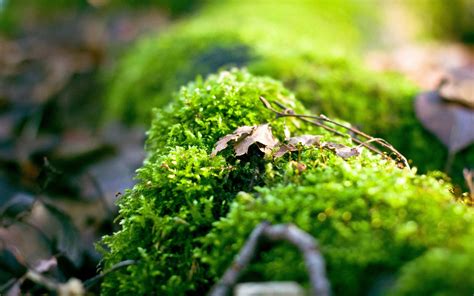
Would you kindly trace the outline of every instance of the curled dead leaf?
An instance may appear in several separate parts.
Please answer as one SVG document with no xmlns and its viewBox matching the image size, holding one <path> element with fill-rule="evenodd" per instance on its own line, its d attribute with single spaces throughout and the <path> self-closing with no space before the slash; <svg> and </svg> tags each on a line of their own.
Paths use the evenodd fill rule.
<svg viewBox="0 0 474 296">
<path fill-rule="evenodd" d="M 227 147 L 229 142 L 234 142 L 234 146 L 233 146 L 236 156 L 241 156 L 247 153 L 250 146 L 256 143 L 262 152 L 267 153 L 272 149 L 278 144 L 278 140 L 274 138 L 269 124 L 264 124 L 256 126 L 244 126 L 237 128 L 234 132 L 223 137 L 216 143 L 214 150 L 210 153 L 213 158 L 219 152 L 223 150 Z"/>
<path fill-rule="evenodd" d="M 228 147 L 228 142 L 232 141 L 236 141 L 242 137 L 242 136 L 250 134 L 255 126 L 243 126 L 238 128 L 231 134 L 229 134 L 219 139 L 214 149 L 211 154 L 211 158 L 217 155 L 217 153 L 223 150 Z"/>
<path fill-rule="evenodd" d="M 286 144 L 282 144 L 279 146 L 279 150 L 275 152 L 274 157 L 277 158 L 281 157 L 287 153 L 289 152 L 293 152 L 298 150 L 298 145 L 302 145 L 307 147 L 310 146 L 318 145 L 320 144 L 320 140 L 322 136 L 314 135 L 301 135 L 303 136 L 299 136 L 288 138 Z"/>
<path fill-rule="evenodd" d="M 415 109 L 417 117 L 425 128 L 434 134 L 448 149 L 450 153 L 454 153 L 467 147 L 474 142 L 474 110 L 464 106 L 456 104 L 451 104 L 444 101 L 437 92 L 433 91 L 418 95 L 415 102 Z"/>
<path fill-rule="evenodd" d="M 287 153 L 297 151 L 299 147 L 303 146 L 305 147 L 316 146 L 331 150 L 338 156 L 344 159 L 359 155 L 361 147 L 350 147 L 337 143 L 329 142 L 321 143 L 322 136 L 316 135 L 304 135 L 288 138 L 285 143 L 279 143 L 277 139 L 274 138 L 269 123 L 256 126 L 243 126 L 238 128 L 232 133 L 224 136 L 218 140 L 214 149 L 211 153 L 211 157 L 213 157 L 228 146 L 229 142 L 233 142 L 233 146 L 236 156 L 241 156 L 247 154 L 250 146 L 255 144 L 260 150 L 266 154 L 271 153 L 275 148 L 279 148 L 273 155 L 274 159 L 281 157 Z M 301 166 L 297 168 L 300 171 L 304 170 Z"/>
<path fill-rule="evenodd" d="M 303 136 L 299 136 L 293 137 L 288 139 L 288 144 L 292 145 L 296 145 L 301 144 L 304 146 L 308 146 L 319 145 L 321 140 L 322 136 L 316 135 L 301 135 Z"/>
<path fill-rule="evenodd" d="M 279 142 L 274 138 L 270 128 L 269 124 L 263 124 L 257 126 L 253 128 L 251 134 L 240 137 L 234 145 L 234 149 L 237 157 L 243 155 L 247 153 L 249 148 L 252 144 L 259 143 L 265 147 L 259 147 L 261 150 L 266 148 L 271 149 L 275 147 Z"/>
<path fill-rule="evenodd" d="M 322 145 L 323 148 L 326 148 L 332 151 L 338 156 L 344 159 L 347 159 L 351 157 L 360 155 L 360 147 L 349 147 L 342 144 L 330 142 L 327 142 Z"/>
<path fill-rule="evenodd" d="M 444 100 L 460 104 L 470 108 L 474 110 L 474 68 L 467 68 L 465 69 L 459 69 L 447 75 L 442 81 L 438 89 L 439 94 Z"/>
<path fill-rule="evenodd" d="M 276 158 L 282 157 L 284 155 L 289 152 L 297 151 L 297 147 L 293 145 L 282 144 L 279 148 L 279 150 L 275 152 L 273 156 Z"/>
</svg>

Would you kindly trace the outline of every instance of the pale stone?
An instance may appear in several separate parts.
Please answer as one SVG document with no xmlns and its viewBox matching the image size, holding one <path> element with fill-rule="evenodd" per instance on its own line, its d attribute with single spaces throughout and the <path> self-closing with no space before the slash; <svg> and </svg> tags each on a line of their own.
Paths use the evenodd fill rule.
<svg viewBox="0 0 474 296">
<path fill-rule="evenodd" d="M 263 282 L 259 283 L 242 283 L 235 286 L 234 293 L 235 296 L 304 296 L 305 294 L 304 289 L 298 284 L 294 282 Z"/>
</svg>

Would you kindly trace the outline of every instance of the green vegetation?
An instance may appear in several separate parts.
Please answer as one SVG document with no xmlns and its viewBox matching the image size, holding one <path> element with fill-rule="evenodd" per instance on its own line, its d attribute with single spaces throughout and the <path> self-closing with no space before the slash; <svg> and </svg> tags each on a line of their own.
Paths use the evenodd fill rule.
<svg viewBox="0 0 474 296">
<path fill-rule="evenodd" d="M 472 44 L 474 41 L 474 17 L 473 19 L 474 7 L 471 0 L 453 0 L 449 1 L 439 0 L 418 0 L 416 1 L 405 1 L 405 5 L 408 10 L 413 16 L 420 29 L 420 37 L 438 40 L 454 40 Z"/>
<path fill-rule="evenodd" d="M 51 21 L 51 19 L 74 15 L 88 11 L 103 12 L 109 10 L 137 9 L 144 8 L 148 9 L 152 8 L 159 9 L 174 17 L 184 13 L 188 13 L 199 6 L 199 0 L 141 0 L 139 1 L 131 0 L 37 0 L 33 1 L 27 0 L 2 0 L 0 3 L 0 34 L 13 35 L 20 33 L 24 24 L 21 20 L 28 20 L 29 23 L 33 19 L 37 21 Z"/>
<path fill-rule="evenodd" d="M 368 7 L 352 1 L 321 2 L 301 1 L 297 4 L 247 1 L 212 3 L 198 15 L 176 26 L 161 36 L 148 38 L 138 43 L 122 60 L 110 78 L 111 82 L 107 94 L 107 117 L 118 118 L 130 123 L 150 123 L 151 108 L 162 106 L 169 102 L 172 92 L 176 91 L 180 85 L 194 79 L 198 75 L 207 75 L 220 69 L 235 66 L 247 66 L 252 73 L 254 66 L 256 72 L 282 79 L 281 75 L 288 75 L 287 83 L 312 79 L 305 74 L 295 70 L 308 63 L 316 67 L 321 64 L 331 68 L 333 63 L 340 64 L 340 59 L 333 61 L 334 52 L 347 54 L 352 51 L 356 51 L 360 43 L 360 27 L 367 23 L 375 23 L 374 19 L 363 19 L 361 10 L 370 11 Z M 319 58 L 313 63 L 313 53 L 317 53 Z M 305 72 L 315 72 L 308 68 Z M 314 97 L 306 98 L 311 102 Z"/>
<path fill-rule="evenodd" d="M 246 66 L 251 73 L 269 76 L 283 82 L 312 112 L 346 120 L 370 134 L 386 139 L 396 147 L 423 172 L 443 169 L 447 158 L 447 150 L 438 140 L 423 128 L 415 116 L 413 108 L 413 98 L 420 90 L 399 75 L 392 73 L 376 73 L 366 70 L 353 58 L 332 53 L 327 44 L 331 44 L 335 48 L 344 48 L 357 43 L 356 33 L 347 45 L 335 42 L 322 41 L 330 37 L 320 36 L 312 39 L 295 35 L 282 29 L 282 37 L 276 39 L 260 35 L 266 32 L 270 35 L 280 33 L 280 27 L 267 30 L 273 22 L 257 19 L 263 23 L 240 27 L 235 24 L 227 24 L 223 19 L 220 28 L 209 25 L 216 23 L 214 15 L 198 18 L 184 23 L 161 36 L 145 39 L 126 55 L 113 75 L 107 97 L 107 118 L 119 118 L 129 123 L 149 123 L 153 107 L 165 106 L 178 87 L 197 76 L 236 66 Z M 458 154 L 451 169 L 456 184 L 463 184 L 462 169 L 468 165 L 474 163 L 474 147 Z M 290 40 L 291 48 L 284 47 L 281 40 Z M 241 10 L 247 12 L 244 5 L 235 7 L 236 13 Z M 292 28 L 290 23 L 285 22 L 285 28 Z M 294 15 L 299 15 L 300 11 L 294 11 Z"/>
<path fill-rule="evenodd" d="M 258 155 L 250 156 L 246 159 L 237 159 L 228 152 L 226 158 L 219 156 L 210 159 L 209 153 L 217 140 L 242 125 L 249 125 L 274 121 L 274 115 L 263 106 L 258 99 L 259 95 L 278 98 L 299 112 L 303 108 L 296 103 L 293 96 L 278 83 L 270 79 L 256 78 L 245 72 L 234 71 L 212 76 L 206 81 L 198 80 L 181 89 L 176 101 L 165 110 L 158 110 L 147 142 L 148 159 L 138 173 L 138 184 L 120 199 L 120 222 L 122 230 L 103 240 L 111 251 L 104 253 L 105 269 L 124 259 L 139 259 L 141 264 L 128 267 L 126 271 L 113 273 L 103 285 L 104 293 L 112 294 L 119 293 L 126 295 L 132 293 L 147 294 L 151 291 L 161 294 L 166 293 L 175 295 L 194 290 L 208 290 L 207 272 L 194 257 L 194 251 L 200 244 L 199 239 L 209 231 L 213 222 L 226 213 L 230 202 L 240 190 L 252 190 L 253 186 L 262 185 L 260 174 L 264 169 L 264 160 Z M 278 120 L 271 125 L 281 135 L 285 121 Z M 285 120 L 290 130 L 297 131 L 291 120 Z"/>
<path fill-rule="evenodd" d="M 335 295 L 364 295 L 373 288 L 377 281 L 389 277 L 394 279 L 399 286 L 399 295 L 433 295 L 429 293 L 402 294 L 406 291 L 428 291 L 437 288 L 432 286 L 437 276 L 446 278 L 438 286 L 449 286 L 453 295 L 462 295 L 461 291 L 474 288 L 471 281 L 465 279 L 473 269 L 460 261 L 473 257 L 462 248 L 461 238 L 467 238 L 473 229 L 474 216 L 471 209 L 452 203 L 446 186 L 429 177 L 416 175 L 367 155 L 347 162 L 335 156 L 313 150 L 308 150 L 299 155 L 300 161 L 309 169 L 299 175 L 286 163 L 274 165 L 275 175 L 279 175 L 278 185 L 264 188 L 258 188 L 256 194 L 241 194 L 232 205 L 229 214 L 214 224 L 214 228 L 204 240 L 204 250 L 203 261 L 209 264 L 216 280 L 230 264 L 233 258 L 254 227 L 264 219 L 274 223 L 294 223 L 318 239 L 327 263 L 329 276 Z M 304 263 L 296 250 L 286 245 L 281 245 L 258 256 L 258 261 L 253 264 L 243 280 L 293 280 L 304 282 L 307 277 Z M 436 265 L 445 264 L 444 268 L 423 274 L 424 269 L 431 267 L 421 259 L 422 268 L 416 260 L 401 272 L 403 276 L 398 283 L 398 270 L 413 259 L 423 255 L 432 248 L 444 248 L 457 255 L 453 264 L 445 258 Z M 417 277 L 407 279 L 414 272 Z M 380 294 L 385 296 L 388 290 Z"/>
<path fill-rule="evenodd" d="M 138 184 L 119 199 L 121 230 L 103 239 L 104 269 L 124 260 L 135 259 L 139 263 L 109 274 L 101 287 L 105 295 L 149 294 L 204 294 L 228 265 L 254 226 L 264 219 L 273 222 L 291 222 L 308 231 L 319 240 L 328 264 L 328 269 L 334 292 L 357 295 L 368 291 L 376 276 L 383 273 L 397 277 L 402 270 L 399 291 L 404 288 L 404 274 L 418 271 L 412 265 L 436 248 L 440 247 L 464 257 L 463 241 L 474 232 L 474 216 L 471 209 L 454 202 L 445 183 L 429 176 L 416 175 L 414 171 L 397 168 L 395 164 L 367 151 L 346 161 L 327 150 L 313 147 L 274 160 L 264 156 L 255 147 L 246 155 L 236 158 L 228 148 L 215 157 L 208 156 L 219 138 L 234 131 L 238 126 L 271 123 L 274 135 L 282 140 L 285 126 L 294 134 L 323 134 L 323 140 L 351 145 L 349 139 L 334 136 L 304 125 L 292 118 L 277 118 L 257 100 L 260 95 L 280 101 L 300 113 L 308 113 L 281 84 L 269 78 L 256 77 L 244 71 L 234 70 L 210 76 L 207 80 L 198 79 L 182 88 L 168 108 L 156 110 L 146 147 L 149 156 L 137 174 Z M 253 279 L 294 279 L 305 282 L 303 266 L 293 249 L 282 245 L 263 254 L 246 274 Z M 297 162 L 305 164 L 307 169 L 301 172 L 294 167 Z M 416 288 L 432 283 L 419 278 Z M 471 265 L 465 274 L 473 274 Z M 407 282 L 407 289 L 411 289 L 412 282 Z"/>
<path fill-rule="evenodd" d="M 393 295 L 467 295 L 472 292 L 474 285 L 474 276 L 468 272 L 473 268 L 470 263 L 474 261 L 474 250 L 471 238 L 471 242 L 467 242 L 460 251 L 454 251 L 442 247 L 431 250 L 422 256 L 411 262 L 402 269 L 400 277 L 394 289 Z M 425 285 L 420 285 L 417 279 L 423 278 Z"/>
</svg>

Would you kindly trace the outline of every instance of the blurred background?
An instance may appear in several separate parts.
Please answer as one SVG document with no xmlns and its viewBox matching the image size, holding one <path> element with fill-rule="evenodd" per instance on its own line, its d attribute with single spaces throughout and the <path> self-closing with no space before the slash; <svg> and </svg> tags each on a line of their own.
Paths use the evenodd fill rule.
<svg viewBox="0 0 474 296">
<path fill-rule="evenodd" d="M 203 76 L 228 66 L 247 66 L 253 72 L 281 79 L 301 97 L 314 91 L 307 83 L 300 88 L 298 82 L 305 78 L 306 68 L 294 66 L 301 60 L 317 64 L 352 64 L 371 73 L 362 75 L 362 85 L 380 73 L 399 73 L 416 91 L 435 90 L 446 77 L 468 82 L 462 90 L 467 106 L 471 102 L 474 60 L 474 2 L 470 0 L 322 0 L 318 1 L 146 0 L 0 0 L 0 249 L 0 294 L 12 295 L 47 292 L 47 288 L 24 276 L 27 270 L 37 271 L 59 282 L 74 278 L 84 281 L 96 276 L 100 258 L 93 245 L 101 236 L 114 231 L 115 203 L 122 192 L 133 185 L 134 173 L 145 157 L 143 147 L 151 109 L 165 105 L 179 86 L 199 75 Z M 426 168 L 452 171 L 463 192 L 461 168 L 473 165 L 472 107 L 462 106 L 465 131 L 456 145 L 442 139 L 449 137 L 418 116 L 444 155 L 437 164 Z M 376 122 L 381 115 L 374 112 L 367 124 L 362 117 L 359 126 L 371 129 L 370 122 Z M 374 134 L 383 134 L 384 125 L 375 123 Z M 350 121 L 342 112 L 321 110 Z M 457 166 L 453 155 L 458 152 L 463 163 Z M 97 285 L 90 285 L 88 293 L 97 293 Z M 332 71 L 333 66 L 321 66 L 324 71 Z M 413 104 L 403 101 L 410 108 Z"/>
</svg>

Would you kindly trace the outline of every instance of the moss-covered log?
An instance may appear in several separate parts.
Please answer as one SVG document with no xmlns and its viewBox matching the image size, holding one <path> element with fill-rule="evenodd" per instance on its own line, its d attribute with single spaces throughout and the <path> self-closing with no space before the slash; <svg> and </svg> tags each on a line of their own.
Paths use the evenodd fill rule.
<svg viewBox="0 0 474 296">
<path fill-rule="evenodd" d="M 439 275 L 443 276 L 449 293 L 463 292 L 466 287 L 454 284 L 462 277 L 474 274 L 472 267 L 457 263 L 452 266 L 458 274 L 452 277 L 450 268 L 423 273 L 427 261 L 446 262 L 446 257 L 438 258 L 435 251 L 440 248 L 461 258 L 472 258 L 467 239 L 474 234 L 474 215 L 472 209 L 453 201 L 448 184 L 429 176 L 417 175 L 414 171 L 398 168 L 395 163 L 363 149 L 361 155 L 344 160 L 328 150 L 311 146 L 277 159 L 264 157 L 258 148 L 241 157 L 235 157 L 229 148 L 214 157 L 209 156 L 219 138 L 234 131 L 238 126 L 270 123 L 274 135 L 283 140 L 286 126 L 293 135 L 313 133 L 323 135 L 322 140 L 351 145 L 349 137 L 338 137 L 299 122 L 294 118 L 277 118 L 258 100 L 259 96 L 281 101 L 299 113 L 307 112 L 281 84 L 269 78 L 256 77 L 244 71 L 234 70 L 210 76 L 206 81 L 199 79 L 182 88 L 175 101 L 165 109 L 156 111 L 147 144 L 148 158 L 137 174 L 138 184 L 120 199 L 119 231 L 103 239 L 104 269 L 124 260 L 133 259 L 139 263 L 107 275 L 101 290 L 106 295 L 152 294 L 163 295 L 204 294 L 221 274 L 253 228 L 263 220 L 293 223 L 315 236 L 319 241 L 327 261 L 330 279 L 334 292 L 349 295 L 362 295 L 373 289 L 382 274 L 396 282 L 384 288 L 383 292 L 391 291 L 404 295 L 413 291 L 429 291 Z M 245 278 L 254 280 L 275 279 L 293 279 L 305 282 L 303 262 L 291 248 L 283 245 L 262 255 L 247 273 Z M 424 276 L 415 284 L 407 276 L 420 273 Z M 463 284 L 473 288 L 469 278 Z"/>
</svg>

